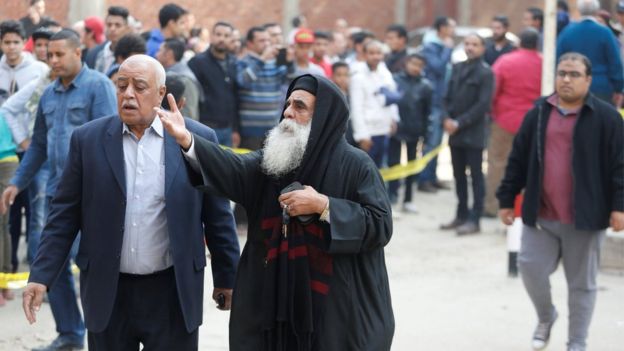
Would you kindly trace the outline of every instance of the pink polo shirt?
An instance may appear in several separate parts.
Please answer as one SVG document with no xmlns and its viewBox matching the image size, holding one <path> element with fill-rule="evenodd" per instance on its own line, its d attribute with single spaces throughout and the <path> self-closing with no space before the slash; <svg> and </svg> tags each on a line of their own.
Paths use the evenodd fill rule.
<svg viewBox="0 0 624 351">
<path fill-rule="evenodd" d="M 567 224 L 574 224 L 574 216 L 573 179 L 572 158 L 574 129 L 580 109 L 572 111 L 561 111 L 558 107 L 558 98 L 556 94 L 546 100 L 553 106 L 551 111 L 546 130 L 544 161 L 544 171 L 540 203 L 539 217 L 548 220 L 555 220 Z"/>
</svg>

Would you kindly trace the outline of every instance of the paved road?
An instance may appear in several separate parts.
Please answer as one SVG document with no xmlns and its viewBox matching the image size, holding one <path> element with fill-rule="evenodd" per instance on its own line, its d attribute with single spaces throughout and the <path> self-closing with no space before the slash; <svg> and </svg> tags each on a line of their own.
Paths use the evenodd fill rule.
<svg viewBox="0 0 624 351">
<path fill-rule="evenodd" d="M 519 280 L 506 277 L 506 248 L 501 226 L 494 220 L 484 220 L 482 224 L 483 234 L 458 238 L 453 233 L 439 231 L 437 225 L 452 218 L 455 201 L 453 192 L 447 191 L 434 195 L 417 193 L 416 202 L 421 212 L 416 215 L 404 215 L 395 221 L 395 234 L 385 253 L 390 277 L 396 323 L 393 350 L 402 351 L 422 350 L 511 351 L 530 350 L 530 337 L 536 321 L 532 307 Z M 588 342 L 588 350 L 605 351 L 624 351 L 624 276 L 610 273 L 601 273 L 599 277 L 599 290 L 597 304 Z M 52 340 L 55 336 L 51 314 L 46 304 L 39 314 L 39 322 L 32 327 L 27 324 L 21 313 L 21 297 L 0 310 L 0 350 L 26 350 Z M 228 313 L 217 311 L 207 299 L 204 313 L 204 324 L 200 330 L 200 350 L 227 350 Z M 560 319 L 555 325 L 549 350 L 565 350 L 567 327 L 566 286 L 561 267 L 554 275 L 552 281 L 555 303 L 560 313 Z M 443 162 L 443 174 L 449 174 L 448 163 Z M 206 285 L 207 298 L 211 281 L 207 278 Z"/>
</svg>

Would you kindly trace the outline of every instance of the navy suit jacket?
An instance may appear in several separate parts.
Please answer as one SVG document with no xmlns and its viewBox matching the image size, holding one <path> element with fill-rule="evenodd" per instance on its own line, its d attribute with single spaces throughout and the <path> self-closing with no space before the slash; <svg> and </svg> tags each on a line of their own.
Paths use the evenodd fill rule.
<svg viewBox="0 0 624 351">
<path fill-rule="evenodd" d="M 114 304 L 118 284 L 126 203 L 126 189 L 124 158 L 122 138 L 122 123 L 118 115 L 92 121 L 76 129 L 71 137 L 69 156 L 56 194 L 50 203 L 50 212 L 36 257 L 31 268 L 29 281 L 43 284 L 51 289 L 67 258 L 76 235 L 80 230 L 81 238 L 76 263 L 81 270 L 80 283 L 82 303 L 87 327 L 91 332 L 101 332 L 107 327 Z M 239 256 L 239 246 L 233 217 L 228 201 L 222 198 L 203 194 L 190 183 L 181 149 L 165 130 L 164 146 L 165 150 L 165 196 L 167 223 L 178 294 L 187 330 L 194 331 L 202 323 L 204 269 L 206 262 L 204 239 L 210 251 L 213 277 L 215 288 L 233 288 Z M 216 142 L 216 135 L 211 129 L 187 118 L 186 123 L 189 130 Z"/>
</svg>

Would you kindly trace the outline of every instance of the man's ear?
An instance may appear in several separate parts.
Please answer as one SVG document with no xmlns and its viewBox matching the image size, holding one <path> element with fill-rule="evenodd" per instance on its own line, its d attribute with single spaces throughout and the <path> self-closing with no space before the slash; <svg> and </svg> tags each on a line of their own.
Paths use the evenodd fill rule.
<svg viewBox="0 0 624 351">
<path fill-rule="evenodd" d="M 162 102 L 166 97 L 166 87 L 165 85 L 161 85 L 159 89 L 159 100 Z"/>
<path fill-rule="evenodd" d="M 186 98 L 184 97 L 182 97 L 178 100 L 177 105 L 179 110 L 182 110 L 186 104 Z"/>
</svg>

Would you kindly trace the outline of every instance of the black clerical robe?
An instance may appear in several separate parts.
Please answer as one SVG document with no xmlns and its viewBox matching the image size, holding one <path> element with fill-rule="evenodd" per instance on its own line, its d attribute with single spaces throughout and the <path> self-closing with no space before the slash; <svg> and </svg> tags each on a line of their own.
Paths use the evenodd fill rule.
<svg viewBox="0 0 624 351">
<path fill-rule="evenodd" d="M 316 218 L 312 225 L 322 228 L 326 243 L 325 253 L 331 257 L 327 293 L 321 313 L 314 318 L 314 331 L 312 337 L 312 349 L 325 351 L 366 350 L 377 351 L 390 350 L 394 329 L 394 321 L 383 247 L 389 242 L 392 232 L 391 209 L 383 182 L 375 165 L 365 153 L 347 144 L 343 137 L 329 156 L 329 161 L 323 183 L 314 189 L 330 198 L 330 224 Z M 268 253 L 266 223 L 263 208 L 278 205 L 279 191 L 291 181 L 274 180 L 260 171 L 261 152 L 256 152 L 244 155 L 237 155 L 195 135 L 195 151 L 201 166 L 203 189 L 227 197 L 240 204 L 247 210 L 249 224 L 248 237 L 240 259 L 234 292 L 230 324 L 230 351 L 267 350 L 263 334 L 263 306 L 267 305 L 262 293 L 266 281 L 264 273 Z"/>
</svg>

